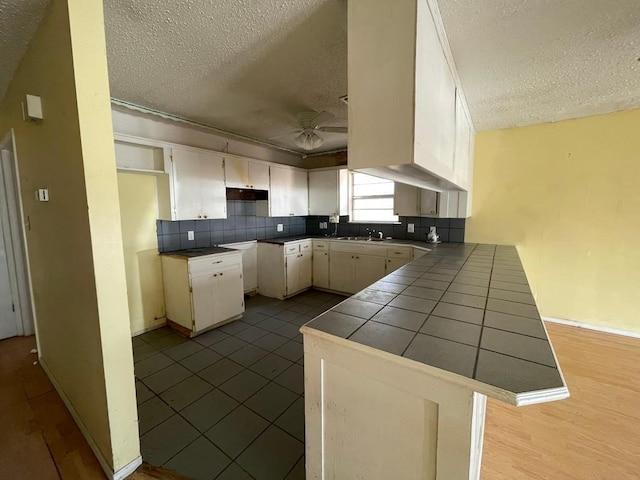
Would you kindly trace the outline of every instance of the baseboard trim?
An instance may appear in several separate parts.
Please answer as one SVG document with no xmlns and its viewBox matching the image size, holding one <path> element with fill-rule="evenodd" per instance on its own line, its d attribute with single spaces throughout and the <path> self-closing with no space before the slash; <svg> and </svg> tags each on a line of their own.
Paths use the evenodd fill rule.
<svg viewBox="0 0 640 480">
<path fill-rule="evenodd" d="M 631 331 L 598 325 L 590 324 L 576 321 L 557 318 L 554 317 L 542 316 L 542 321 L 564 325 L 591 330 L 599 332 L 640 339 L 640 333 L 638 332 Z"/>
<path fill-rule="evenodd" d="M 88 430 L 75 410 L 71 402 L 62 389 L 46 363 L 42 358 L 39 358 L 39 362 L 51 382 L 63 401 L 68 410 L 96 457 L 108 479 L 113 480 L 123 480 L 134 471 L 143 463 L 141 455 L 115 473 L 95 443 Z"/>
<path fill-rule="evenodd" d="M 140 456 L 113 474 L 113 480 L 124 480 L 136 470 L 142 463 L 142 457 Z"/>
</svg>

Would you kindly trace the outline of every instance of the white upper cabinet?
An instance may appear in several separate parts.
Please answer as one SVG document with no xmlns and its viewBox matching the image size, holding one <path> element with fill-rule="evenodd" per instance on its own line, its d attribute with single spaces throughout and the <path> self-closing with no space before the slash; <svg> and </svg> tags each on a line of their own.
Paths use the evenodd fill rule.
<svg viewBox="0 0 640 480">
<path fill-rule="evenodd" d="M 309 186 L 309 215 L 348 215 L 348 170 L 345 168 L 332 168 L 324 169 L 312 170 L 308 172 Z"/>
<path fill-rule="evenodd" d="M 401 2 L 390 2 L 386 0 L 349 0 L 348 5 L 348 73 L 349 169 L 361 171 L 422 188 L 437 190 L 469 190 L 470 177 L 463 161 L 456 163 L 458 144 L 469 143 L 466 138 L 473 135 L 473 129 L 467 117 L 463 96 L 457 94 L 456 76 L 451 67 L 449 47 L 444 35 L 436 0 L 408 0 Z M 457 119 L 464 119 L 465 125 L 459 127 Z M 398 28 L 397 25 L 410 25 L 416 28 Z"/>
<path fill-rule="evenodd" d="M 466 190 L 469 190 L 472 172 L 472 133 L 471 124 L 465 111 L 461 97 L 456 96 L 456 137 L 454 163 L 454 177 L 457 184 Z"/>
<path fill-rule="evenodd" d="M 241 157 L 231 156 L 224 156 L 225 178 L 226 187 L 235 188 L 261 190 L 268 190 L 269 186 L 269 163 L 257 161 Z"/>
<path fill-rule="evenodd" d="M 274 217 L 283 216 L 305 216 L 309 214 L 308 191 L 308 179 L 306 170 L 280 165 L 271 165 L 269 168 L 270 173 L 269 194 L 268 200 L 264 201 L 258 201 L 256 205 L 257 215 Z"/>
<path fill-rule="evenodd" d="M 173 147 L 171 153 L 173 169 L 173 181 L 175 200 L 175 220 L 226 218 L 226 194 L 223 161 L 223 157 L 218 153 L 198 149 Z"/>
<path fill-rule="evenodd" d="M 394 214 L 401 216 L 416 216 L 439 217 L 449 217 L 450 210 L 439 210 L 439 200 L 440 194 L 432 190 L 423 189 L 410 185 L 400 183 L 396 183 L 394 197 Z M 457 214 L 451 216 L 457 217 Z"/>
</svg>

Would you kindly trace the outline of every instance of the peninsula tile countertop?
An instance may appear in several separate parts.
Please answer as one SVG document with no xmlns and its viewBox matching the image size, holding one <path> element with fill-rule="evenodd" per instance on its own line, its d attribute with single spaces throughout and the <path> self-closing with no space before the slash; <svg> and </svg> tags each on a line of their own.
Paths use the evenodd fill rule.
<svg viewBox="0 0 640 480">
<path fill-rule="evenodd" d="M 517 405 L 536 403 L 538 399 L 565 399 L 569 394 L 531 292 L 515 247 L 477 244 L 427 244 L 423 242 L 401 241 L 427 247 L 432 251 L 395 271 L 314 319 L 301 328 L 304 334 L 313 329 L 455 374 L 465 385 L 471 382 L 478 391 Z"/>
</svg>

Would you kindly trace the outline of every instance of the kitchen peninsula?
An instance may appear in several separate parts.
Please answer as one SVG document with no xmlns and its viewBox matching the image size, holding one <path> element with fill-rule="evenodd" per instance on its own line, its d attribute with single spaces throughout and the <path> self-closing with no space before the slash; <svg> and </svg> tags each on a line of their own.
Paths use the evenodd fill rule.
<svg viewBox="0 0 640 480">
<path fill-rule="evenodd" d="M 305 358 L 306 471 L 308 479 L 342 478 L 467 480 L 479 479 L 487 395 L 517 407 L 564 399 L 569 393 L 532 295 L 516 249 L 511 246 L 463 244 L 442 244 L 361 291 L 303 326 Z"/>
</svg>

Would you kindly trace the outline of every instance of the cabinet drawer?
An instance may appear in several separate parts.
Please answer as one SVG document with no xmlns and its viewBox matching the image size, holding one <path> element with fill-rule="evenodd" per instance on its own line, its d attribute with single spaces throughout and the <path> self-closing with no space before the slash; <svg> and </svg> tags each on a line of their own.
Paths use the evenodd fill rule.
<svg viewBox="0 0 640 480">
<path fill-rule="evenodd" d="M 288 254 L 296 253 L 300 251 L 299 246 L 299 244 L 295 244 L 289 245 L 285 244 L 284 247 L 284 248 L 285 255 L 290 255 Z"/>
<path fill-rule="evenodd" d="M 314 240 L 313 243 L 313 250 L 321 250 L 325 251 L 329 250 L 329 242 L 325 241 L 318 241 Z"/>
<path fill-rule="evenodd" d="M 309 251 L 311 250 L 312 244 L 310 241 L 304 241 L 306 242 L 301 242 L 299 245 L 299 251 L 302 252 Z"/>
<path fill-rule="evenodd" d="M 391 248 L 387 249 L 387 257 L 390 258 L 411 258 L 412 249 L 407 247 L 394 247 L 396 248 Z"/>
<path fill-rule="evenodd" d="M 189 267 L 189 273 L 193 275 L 194 274 L 204 273 L 229 268 L 235 265 L 241 265 L 241 253 L 228 255 L 211 255 L 202 257 L 195 259 L 190 259 L 188 263 Z"/>
</svg>

